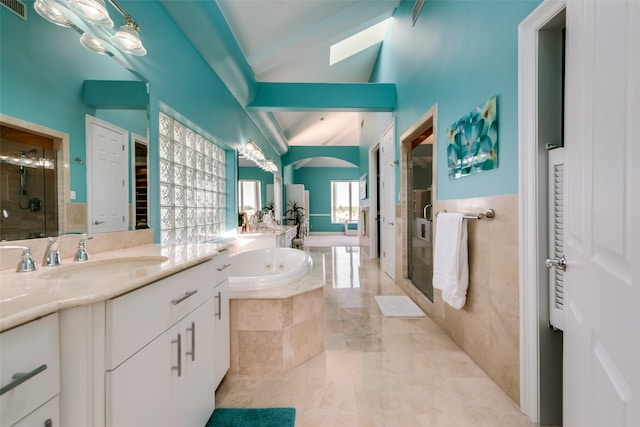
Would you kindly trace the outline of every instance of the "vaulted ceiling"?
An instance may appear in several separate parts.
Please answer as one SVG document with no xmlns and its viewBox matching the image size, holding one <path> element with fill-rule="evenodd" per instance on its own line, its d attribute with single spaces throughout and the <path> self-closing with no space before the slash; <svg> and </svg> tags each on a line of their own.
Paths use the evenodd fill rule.
<svg viewBox="0 0 640 427">
<path fill-rule="evenodd" d="M 368 82 L 377 59 L 381 43 L 377 43 L 337 63 L 330 65 L 330 49 L 332 45 L 392 16 L 400 0 L 216 0 L 224 16 L 257 80 L 261 82 L 317 82 L 340 83 Z M 273 113 L 290 146 L 323 145 L 357 145 L 359 140 L 360 121 L 358 112 L 310 112 L 281 111 Z"/>
</svg>

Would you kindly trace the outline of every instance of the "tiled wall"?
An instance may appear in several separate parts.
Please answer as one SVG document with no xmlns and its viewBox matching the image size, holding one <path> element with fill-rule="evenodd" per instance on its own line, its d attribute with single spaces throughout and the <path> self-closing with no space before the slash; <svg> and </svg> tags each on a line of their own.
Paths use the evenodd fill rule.
<svg viewBox="0 0 640 427">
<path fill-rule="evenodd" d="M 433 304 L 411 284 L 402 268 L 404 255 L 401 241 L 406 241 L 406 227 L 401 226 L 396 241 L 401 243 L 396 252 L 396 281 L 399 285 L 515 402 L 519 403 L 520 374 L 519 369 L 519 346 L 518 229 L 518 195 L 509 195 L 480 198 L 438 201 L 434 203 L 435 213 L 445 209 L 450 212 L 479 213 L 491 208 L 496 211 L 495 220 L 467 220 L 469 252 L 469 287 L 465 306 L 459 311 L 442 302 L 441 291 L 435 289 Z"/>
</svg>

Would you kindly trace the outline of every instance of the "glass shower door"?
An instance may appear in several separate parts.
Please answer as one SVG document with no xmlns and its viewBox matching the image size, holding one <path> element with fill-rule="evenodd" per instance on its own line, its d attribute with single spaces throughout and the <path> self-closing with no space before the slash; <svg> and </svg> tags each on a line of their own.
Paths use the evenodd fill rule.
<svg viewBox="0 0 640 427">
<path fill-rule="evenodd" d="M 410 195 L 411 237 L 410 241 L 409 276 L 412 283 L 433 302 L 433 287 L 432 283 L 433 267 L 433 226 L 432 217 L 433 213 L 432 204 L 432 145 L 424 142 L 415 146 L 411 153 L 411 167 Z"/>
</svg>

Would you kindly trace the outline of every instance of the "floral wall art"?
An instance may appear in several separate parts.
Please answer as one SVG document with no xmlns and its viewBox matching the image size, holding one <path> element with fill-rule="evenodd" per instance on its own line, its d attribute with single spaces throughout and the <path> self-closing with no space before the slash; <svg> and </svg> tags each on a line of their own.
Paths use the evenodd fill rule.
<svg viewBox="0 0 640 427">
<path fill-rule="evenodd" d="M 493 96 L 474 110 L 461 118 L 447 129 L 448 143 L 447 147 L 448 167 L 449 178 L 452 180 L 475 173 L 494 169 L 498 167 L 498 130 L 497 107 L 497 97 Z"/>
</svg>

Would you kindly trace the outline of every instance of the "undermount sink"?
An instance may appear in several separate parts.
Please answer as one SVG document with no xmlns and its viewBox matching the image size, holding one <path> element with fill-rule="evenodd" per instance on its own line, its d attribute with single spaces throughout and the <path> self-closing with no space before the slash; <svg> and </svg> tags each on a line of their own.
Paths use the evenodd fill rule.
<svg viewBox="0 0 640 427">
<path fill-rule="evenodd" d="M 131 277 L 142 277 L 152 272 L 150 269 L 159 265 L 168 260 L 166 256 L 143 256 L 139 257 L 135 257 L 117 258 L 102 260 L 83 262 L 75 262 L 56 267 L 47 267 L 47 270 L 38 277 L 43 279 L 66 280 L 84 280 L 94 278 L 100 276 L 117 276 L 125 275 Z"/>
</svg>

